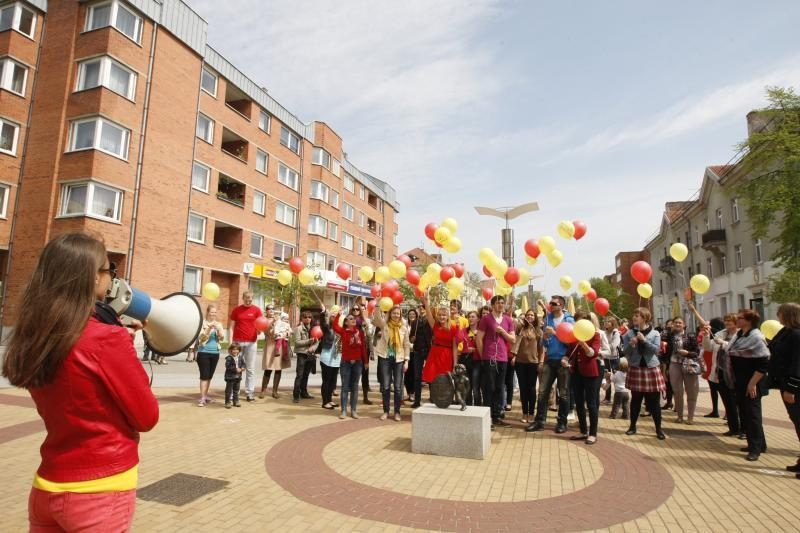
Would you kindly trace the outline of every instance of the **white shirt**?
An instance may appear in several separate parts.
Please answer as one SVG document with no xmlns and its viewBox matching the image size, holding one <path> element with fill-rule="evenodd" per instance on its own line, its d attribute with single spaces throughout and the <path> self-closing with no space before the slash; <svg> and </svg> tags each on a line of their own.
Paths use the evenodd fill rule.
<svg viewBox="0 0 800 533">
<path fill-rule="evenodd" d="M 613 374 L 612 379 L 612 384 L 613 382 L 615 392 L 627 392 L 628 390 L 625 385 L 627 373 L 619 370 Z"/>
</svg>

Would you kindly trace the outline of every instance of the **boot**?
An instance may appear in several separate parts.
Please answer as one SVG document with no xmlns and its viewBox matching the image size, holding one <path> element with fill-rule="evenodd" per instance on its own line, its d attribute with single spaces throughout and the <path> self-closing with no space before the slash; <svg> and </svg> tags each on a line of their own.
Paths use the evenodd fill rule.
<svg viewBox="0 0 800 533">
<path fill-rule="evenodd" d="M 265 372 L 262 378 L 262 384 L 259 395 L 259 398 L 263 399 L 265 396 L 265 392 L 269 383 L 269 375 Z"/>
<path fill-rule="evenodd" d="M 366 405 L 371 405 L 374 403 L 368 399 L 368 391 L 365 390 L 363 394 L 363 403 Z"/>
</svg>

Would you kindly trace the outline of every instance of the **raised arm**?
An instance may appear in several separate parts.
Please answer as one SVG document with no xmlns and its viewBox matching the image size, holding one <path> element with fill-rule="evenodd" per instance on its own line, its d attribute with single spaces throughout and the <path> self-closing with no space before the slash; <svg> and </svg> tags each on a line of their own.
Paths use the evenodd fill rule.
<svg viewBox="0 0 800 533">
<path fill-rule="evenodd" d="M 435 324 L 435 318 L 432 310 L 430 304 L 428 294 L 426 294 L 422 301 L 424 307 L 426 311 L 426 318 L 428 323 L 431 328 L 433 328 Z"/>
<path fill-rule="evenodd" d="M 693 314 L 701 325 L 702 326 L 706 326 L 708 323 L 700 314 L 691 301 L 690 300 L 687 304 L 687 305 L 692 312 Z"/>
</svg>

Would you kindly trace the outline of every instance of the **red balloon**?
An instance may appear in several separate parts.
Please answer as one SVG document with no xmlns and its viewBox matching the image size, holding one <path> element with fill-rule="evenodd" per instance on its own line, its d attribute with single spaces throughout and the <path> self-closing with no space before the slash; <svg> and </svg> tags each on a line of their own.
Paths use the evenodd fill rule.
<svg viewBox="0 0 800 533">
<path fill-rule="evenodd" d="M 519 281 L 520 277 L 519 270 L 514 267 L 509 267 L 506 272 L 504 276 L 505 281 L 510 285 L 515 285 Z"/>
<path fill-rule="evenodd" d="M 643 261 L 637 261 L 632 264 L 630 271 L 632 276 L 637 282 L 642 283 L 647 283 L 652 275 L 652 268 L 647 262 Z"/>
<path fill-rule="evenodd" d="M 415 286 L 419 283 L 421 277 L 419 273 L 420 272 L 418 272 L 414 270 L 407 270 L 406 276 L 406 280 L 411 284 Z"/>
<path fill-rule="evenodd" d="M 443 283 L 447 283 L 447 281 L 455 276 L 455 272 L 454 269 L 448 266 L 443 268 L 442 269 L 440 273 L 440 278 Z"/>
<path fill-rule="evenodd" d="M 492 276 L 491 272 L 490 272 L 485 265 L 484 267 L 483 265 L 482 270 L 485 276 L 491 278 Z"/>
<path fill-rule="evenodd" d="M 381 293 L 381 289 L 380 285 L 376 284 L 371 287 L 370 291 L 373 298 L 375 298 L 379 297 Z"/>
<path fill-rule="evenodd" d="M 586 234 L 587 228 L 586 224 L 579 220 L 575 220 L 573 223 L 575 229 L 574 232 L 573 237 L 575 240 L 579 240 Z"/>
<path fill-rule="evenodd" d="M 384 297 L 389 297 L 391 298 L 395 292 L 395 289 L 386 283 L 386 282 L 381 285 L 380 290 L 380 295 Z"/>
<path fill-rule="evenodd" d="M 412 264 L 412 261 L 409 256 L 404 254 L 405 255 L 398 256 L 397 259 L 403 263 L 405 264 L 407 269 L 411 268 Z"/>
<path fill-rule="evenodd" d="M 464 265 L 459 263 L 458 263 L 450 265 L 452 269 L 453 268 L 456 277 L 461 278 L 465 272 Z"/>
<path fill-rule="evenodd" d="M 348 280 L 351 275 L 351 270 L 349 266 L 345 264 L 341 263 L 336 267 L 336 272 L 340 279 L 344 280 Z"/>
<path fill-rule="evenodd" d="M 400 286 L 397 280 L 392 279 L 385 282 L 384 282 L 386 286 L 390 288 L 394 291 L 398 291 L 400 287 Z"/>
<path fill-rule="evenodd" d="M 320 326 L 315 326 L 311 329 L 310 334 L 310 336 L 315 339 L 318 340 L 322 338 L 323 336 L 323 332 Z"/>
<path fill-rule="evenodd" d="M 270 324 L 269 320 L 265 317 L 262 316 L 255 319 L 254 324 L 255 329 L 260 332 L 263 332 L 267 330 Z"/>
<path fill-rule="evenodd" d="M 395 305 L 399 305 L 404 301 L 404 297 L 402 293 L 400 291 L 396 291 L 391 297 Z"/>
<path fill-rule="evenodd" d="M 596 290 L 592 289 L 586 293 L 585 296 L 589 302 L 593 302 L 597 299 L 597 295 Z"/>
<path fill-rule="evenodd" d="M 610 308 L 610 305 L 607 299 L 603 298 L 597 298 L 594 302 L 594 308 L 596 312 L 602 316 L 606 316 Z"/>
<path fill-rule="evenodd" d="M 482 295 L 484 299 L 484 300 L 489 301 L 493 296 L 493 292 L 494 292 L 492 288 L 483 288 L 482 291 Z"/>
<path fill-rule="evenodd" d="M 377 301 L 373 299 L 374 300 L 370 300 L 367 304 L 367 308 L 368 314 L 372 314 L 377 304 Z"/>
<path fill-rule="evenodd" d="M 565 321 L 563 321 L 556 327 L 556 336 L 562 343 L 569 344 L 576 342 L 576 340 L 573 331 L 573 324 Z"/>
<path fill-rule="evenodd" d="M 434 241 L 435 245 L 439 248 L 443 248 L 444 245 L 436 241 Z"/>
<path fill-rule="evenodd" d="M 299 257 L 292 257 L 289 262 L 289 267 L 291 271 L 295 274 L 297 274 L 305 268 L 305 263 L 303 259 Z"/>
<path fill-rule="evenodd" d="M 531 239 L 526 241 L 524 245 L 524 249 L 527 255 L 533 258 L 537 258 L 541 254 L 538 242 L 536 239 Z"/>
<path fill-rule="evenodd" d="M 438 224 L 432 223 L 430 223 L 426 225 L 424 230 L 425 234 L 430 240 L 435 241 L 434 234 L 435 236 L 435 231 L 439 228 Z"/>
<path fill-rule="evenodd" d="M 414 294 L 417 299 L 421 299 L 424 298 L 425 294 L 423 291 L 422 291 L 417 287 L 415 287 L 414 290 Z"/>
</svg>

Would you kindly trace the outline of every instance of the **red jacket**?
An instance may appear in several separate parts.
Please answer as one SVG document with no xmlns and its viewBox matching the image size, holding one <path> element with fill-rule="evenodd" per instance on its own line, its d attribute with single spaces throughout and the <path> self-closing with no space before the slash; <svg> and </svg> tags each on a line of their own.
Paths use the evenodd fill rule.
<svg viewBox="0 0 800 533">
<path fill-rule="evenodd" d="M 53 382 L 43 387 L 30 389 L 30 393 L 46 426 L 47 434 L 40 450 L 42 461 L 37 473 L 44 479 L 55 482 L 87 481 L 125 472 L 138 464 L 139 432 L 151 430 L 158 421 L 159 408 L 126 328 L 104 324 L 92 317 L 58 371 Z"/>
<path fill-rule="evenodd" d="M 585 353 L 583 348 L 578 343 L 568 344 L 567 353 L 570 354 L 571 373 L 578 373 L 584 377 L 600 377 L 599 364 L 601 343 L 600 332 L 596 332 L 593 338 L 589 340 L 586 344 L 594 350 L 594 354 L 591 358 Z"/>
<path fill-rule="evenodd" d="M 354 361 L 361 360 L 366 366 L 368 362 L 368 351 L 366 345 L 366 338 L 361 327 L 353 329 L 348 328 L 344 328 L 339 324 L 340 316 L 338 313 L 333 320 L 333 329 L 341 337 L 342 357 L 342 361 Z"/>
</svg>

